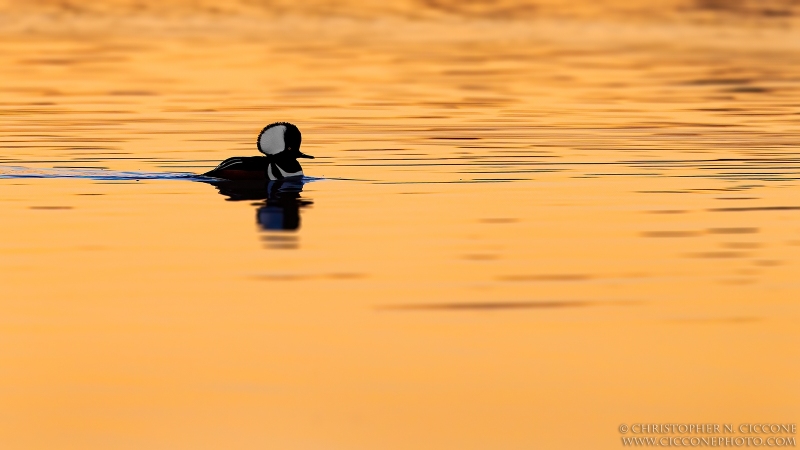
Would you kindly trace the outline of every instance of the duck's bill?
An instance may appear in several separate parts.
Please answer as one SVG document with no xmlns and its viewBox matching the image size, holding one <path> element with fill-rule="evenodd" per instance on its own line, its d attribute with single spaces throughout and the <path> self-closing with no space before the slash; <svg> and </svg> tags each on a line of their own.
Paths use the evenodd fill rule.
<svg viewBox="0 0 800 450">
<path fill-rule="evenodd" d="M 302 158 L 315 159 L 315 157 L 310 155 L 305 154 L 301 152 L 298 152 L 297 158 Z"/>
</svg>

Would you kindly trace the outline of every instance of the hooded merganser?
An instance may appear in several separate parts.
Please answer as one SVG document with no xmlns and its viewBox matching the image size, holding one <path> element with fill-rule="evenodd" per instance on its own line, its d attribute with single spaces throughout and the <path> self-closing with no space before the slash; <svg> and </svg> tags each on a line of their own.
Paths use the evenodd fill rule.
<svg viewBox="0 0 800 450">
<path fill-rule="evenodd" d="M 287 178 L 300 177 L 304 175 L 297 158 L 308 158 L 313 159 L 314 157 L 300 152 L 302 138 L 299 130 L 295 125 L 285 122 L 276 122 L 265 127 L 258 136 L 257 143 L 258 150 L 266 156 L 244 157 L 233 157 L 225 160 L 212 170 L 202 175 L 206 176 L 231 180 L 256 179 L 281 180 Z"/>
</svg>

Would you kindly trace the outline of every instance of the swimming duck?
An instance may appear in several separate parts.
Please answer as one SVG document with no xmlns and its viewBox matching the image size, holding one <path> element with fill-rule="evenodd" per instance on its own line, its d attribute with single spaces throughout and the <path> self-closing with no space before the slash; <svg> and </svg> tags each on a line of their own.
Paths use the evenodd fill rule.
<svg viewBox="0 0 800 450">
<path fill-rule="evenodd" d="M 262 129 L 257 140 L 258 150 L 266 156 L 242 157 L 233 157 L 225 160 L 212 170 L 203 174 L 204 176 L 232 180 L 258 179 L 279 180 L 303 176 L 303 172 L 297 158 L 308 158 L 313 159 L 314 157 L 300 152 L 302 138 L 299 129 L 293 124 L 286 122 L 275 122 Z"/>
</svg>

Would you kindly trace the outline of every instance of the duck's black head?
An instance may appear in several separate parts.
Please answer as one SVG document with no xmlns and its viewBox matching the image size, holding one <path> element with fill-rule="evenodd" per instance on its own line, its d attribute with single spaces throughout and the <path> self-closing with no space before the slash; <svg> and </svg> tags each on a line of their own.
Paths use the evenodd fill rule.
<svg viewBox="0 0 800 450">
<path fill-rule="evenodd" d="M 277 122 L 264 127 L 258 137 L 257 144 L 259 151 L 267 156 L 274 156 L 284 152 L 288 152 L 280 156 L 295 158 L 315 158 L 312 156 L 301 153 L 300 148 L 302 141 L 302 136 L 300 130 L 293 124 L 286 122 Z"/>
</svg>

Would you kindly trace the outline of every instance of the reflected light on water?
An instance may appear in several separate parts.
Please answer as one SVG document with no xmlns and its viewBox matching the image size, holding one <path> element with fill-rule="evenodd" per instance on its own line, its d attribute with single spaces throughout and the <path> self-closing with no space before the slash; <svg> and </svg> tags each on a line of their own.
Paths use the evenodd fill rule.
<svg viewBox="0 0 800 450">
<path fill-rule="evenodd" d="M 797 388 L 800 213 L 797 115 L 798 3 L 787 0 L 566 1 L 560 0 L 333 2 L 177 0 L 84 2 L 0 2 L 0 210 L 0 448 L 190 448 L 503 449 L 520 448 L 619 448 L 619 423 L 797 423 L 800 392 Z M 257 156 L 256 137 L 264 124 L 291 120 L 303 131 L 303 149 L 317 158 L 303 164 L 304 180 L 234 182 L 199 176 L 231 156 Z"/>
</svg>

